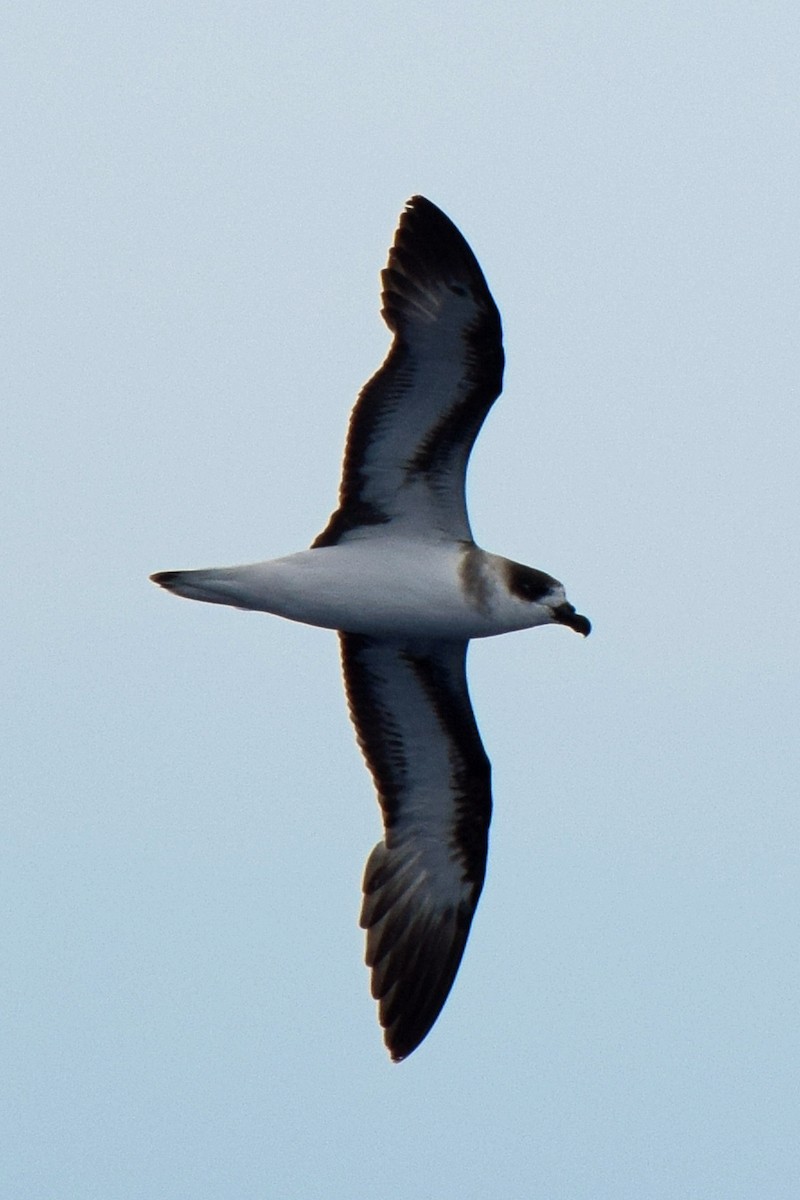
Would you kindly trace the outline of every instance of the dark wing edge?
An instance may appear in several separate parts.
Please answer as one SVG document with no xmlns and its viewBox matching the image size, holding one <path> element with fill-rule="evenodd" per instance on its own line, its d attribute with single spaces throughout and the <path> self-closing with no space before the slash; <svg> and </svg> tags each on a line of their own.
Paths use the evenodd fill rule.
<svg viewBox="0 0 800 1200">
<path fill-rule="evenodd" d="M 382 274 L 382 316 L 395 337 L 386 360 L 363 388 L 350 417 L 338 504 L 326 527 L 312 543 L 312 548 L 334 545 L 353 528 L 387 523 L 391 517 L 368 497 L 368 450 L 378 430 L 402 404 L 404 392 L 419 368 L 413 352 L 414 323 L 429 325 L 437 320 L 436 295 L 447 289 L 459 296 L 469 295 L 475 306 L 475 318 L 460 334 L 464 365 L 462 378 L 454 381 L 453 400 L 426 432 L 421 446 L 407 464 L 413 471 L 445 474 L 460 464 L 465 472 L 469 454 L 487 414 L 502 389 L 504 358 L 500 315 L 474 253 L 454 223 L 432 202 L 417 194 L 406 203 Z"/>
<path fill-rule="evenodd" d="M 365 868 L 360 924 L 366 931 L 366 961 L 371 970 L 371 991 L 379 1006 L 379 1018 L 388 1052 L 396 1063 L 411 1054 L 429 1033 L 444 1005 L 458 971 L 485 876 L 491 806 L 491 770 L 471 708 L 465 674 L 466 643 L 385 642 L 358 635 L 340 634 L 347 700 L 358 741 L 374 779 L 383 816 L 386 837 L 371 852 Z M 407 728 L 397 710 L 398 695 L 404 708 L 417 694 L 418 700 L 413 719 L 416 729 Z M 439 794 L 433 797 L 422 776 L 433 770 L 439 784 Z M 414 752 L 420 728 L 425 731 L 419 754 Z M 425 742 L 436 751 L 425 763 Z"/>
</svg>

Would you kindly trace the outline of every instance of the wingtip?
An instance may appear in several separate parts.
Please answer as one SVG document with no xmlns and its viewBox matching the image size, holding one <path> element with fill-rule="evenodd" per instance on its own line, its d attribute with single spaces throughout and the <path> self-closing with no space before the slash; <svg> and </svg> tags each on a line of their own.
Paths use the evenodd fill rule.
<svg viewBox="0 0 800 1200">
<path fill-rule="evenodd" d="M 407 200 L 405 206 L 406 210 L 410 210 L 426 208 L 433 209 L 440 213 L 443 211 L 430 200 L 422 194 L 416 193 Z"/>
<path fill-rule="evenodd" d="M 386 1048 L 393 1063 L 401 1062 L 414 1053 L 429 1034 L 438 1019 L 452 988 L 464 951 L 477 895 L 457 909 L 429 912 L 429 905 L 420 893 L 420 879 L 409 874 L 409 865 L 401 852 L 387 850 L 385 843 L 378 843 L 368 861 L 365 873 L 364 898 L 360 923 L 367 931 L 366 962 L 371 972 L 371 993 L 378 1002 L 378 1015 Z"/>
<path fill-rule="evenodd" d="M 459 244 L 465 240 L 459 229 L 445 211 L 428 198 L 420 194 L 415 194 L 409 198 L 404 207 L 400 220 L 401 229 L 405 229 L 407 225 L 422 222 L 423 229 L 427 226 L 438 238 L 445 237 L 455 237 Z M 469 248 L 469 259 L 474 257 L 473 251 Z"/>
</svg>

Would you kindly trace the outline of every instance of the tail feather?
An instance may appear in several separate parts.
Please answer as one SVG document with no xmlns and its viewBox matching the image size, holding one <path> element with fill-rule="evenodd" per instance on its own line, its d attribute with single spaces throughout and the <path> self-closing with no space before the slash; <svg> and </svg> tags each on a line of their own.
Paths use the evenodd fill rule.
<svg viewBox="0 0 800 1200">
<path fill-rule="evenodd" d="M 239 603 L 231 583 L 231 571 L 227 569 L 209 569 L 205 570 L 165 571 L 155 573 L 150 576 L 151 581 L 164 589 L 184 598 L 206 602 L 239 607 L 250 607 Z"/>
</svg>

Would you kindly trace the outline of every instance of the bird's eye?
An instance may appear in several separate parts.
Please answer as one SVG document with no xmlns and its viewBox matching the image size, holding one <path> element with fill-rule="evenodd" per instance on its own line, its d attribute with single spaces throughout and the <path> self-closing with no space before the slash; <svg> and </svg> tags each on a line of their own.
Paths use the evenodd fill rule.
<svg viewBox="0 0 800 1200">
<path fill-rule="evenodd" d="M 517 596 L 526 601 L 532 603 L 538 602 L 551 593 L 553 588 L 557 586 L 557 581 L 545 573 L 519 564 L 513 564 L 510 572 L 509 585 L 511 589 Z"/>
</svg>

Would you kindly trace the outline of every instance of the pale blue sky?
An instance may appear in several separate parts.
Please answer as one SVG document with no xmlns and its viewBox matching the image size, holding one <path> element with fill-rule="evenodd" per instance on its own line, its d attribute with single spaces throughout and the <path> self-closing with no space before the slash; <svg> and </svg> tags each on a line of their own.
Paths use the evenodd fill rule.
<svg viewBox="0 0 800 1200">
<path fill-rule="evenodd" d="M 293 3 L 79 4 L 42 0 L 5 15 L 2 40 L 5 435 L 0 449 L 5 575 L 2 891 L 0 1191 L 13 1200 L 417 1200 L 792 1200 L 798 1193 L 798 587 L 798 257 L 800 11 L 795 3 Z M 553 627 L 476 644 L 469 668 L 476 712 L 495 771 L 495 812 L 487 884 L 457 985 L 434 1032 L 408 1063 L 391 1067 L 380 1042 L 357 925 L 362 862 L 379 834 L 378 810 L 346 716 L 334 636 L 266 617 L 175 601 L 146 582 L 151 570 L 251 561 L 305 547 L 334 507 L 346 417 L 359 386 L 380 362 L 389 340 L 378 315 L 378 274 L 404 200 L 419 191 L 444 208 L 473 244 L 505 318 L 507 388 L 481 436 L 469 478 L 473 526 L 482 545 L 555 573 L 596 628 L 588 642 Z"/>
</svg>

